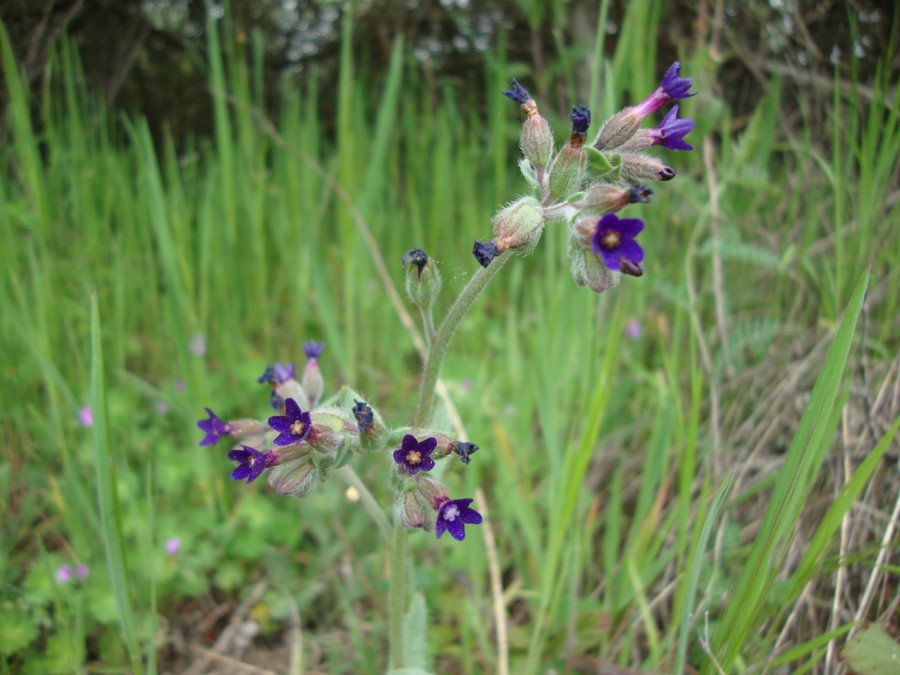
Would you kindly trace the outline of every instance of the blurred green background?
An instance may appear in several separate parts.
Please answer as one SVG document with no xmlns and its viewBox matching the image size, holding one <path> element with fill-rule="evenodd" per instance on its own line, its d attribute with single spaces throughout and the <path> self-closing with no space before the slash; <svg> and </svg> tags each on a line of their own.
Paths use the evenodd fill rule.
<svg viewBox="0 0 900 675">
<path fill-rule="evenodd" d="M 428 665 L 435 673 L 628 672 L 842 672 L 842 642 L 869 620 L 897 632 L 898 357 L 900 99 L 896 9 L 875 3 L 686 3 L 669 0 L 445 2 L 85 2 L 3 2 L 0 197 L 0 413 L 4 441 L 0 461 L 0 651 L 2 672 L 383 672 L 386 666 L 387 568 L 367 515 L 336 480 L 301 501 L 230 481 L 226 447 L 201 448 L 195 423 L 209 405 L 224 418 L 268 415 L 268 391 L 254 380 L 271 361 L 302 361 L 302 340 L 327 341 L 321 362 L 328 394 L 347 383 L 363 393 L 392 425 L 407 424 L 412 415 L 421 361 L 385 286 L 402 286 L 401 254 L 419 245 L 439 262 L 446 286 L 438 317 L 476 268 L 470 243 L 489 237 L 492 213 L 527 189 L 516 168 L 520 112 L 500 93 L 515 76 L 532 92 L 563 142 L 571 104 L 588 102 L 596 124 L 651 92 L 674 59 L 700 94 L 681 103 L 681 114 L 696 119 L 692 152 L 666 156 L 679 177 L 657 188 L 652 204 L 625 212 L 645 219 L 646 274 L 600 296 L 573 284 L 566 265 L 564 232 L 547 231 L 534 255 L 516 259 L 498 277 L 457 333 L 442 375 L 470 438 L 482 447 L 467 470 L 446 475 L 454 495 L 484 494 L 491 537 L 474 527 L 463 544 L 413 533 L 411 584 L 428 606 Z M 389 504 L 387 458 L 370 456 L 356 468 L 377 497 Z"/>
</svg>

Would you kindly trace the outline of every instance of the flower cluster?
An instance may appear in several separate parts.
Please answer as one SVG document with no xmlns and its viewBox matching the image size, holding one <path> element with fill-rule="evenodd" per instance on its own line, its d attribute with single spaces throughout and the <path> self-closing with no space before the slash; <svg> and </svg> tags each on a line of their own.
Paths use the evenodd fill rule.
<svg viewBox="0 0 900 675">
<path fill-rule="evenodd" d="M 233 444 L 226 456 L 235 463 L 230 478 L 250 484 L 266 473 L 269 484 L 277 493 L 305 497 L 320 483 L 359 454 L 390 451 L 396 471 L 394 475 L 394 499 L 401 524 L 406 527 L 427 529 L 440 538 L 445 530 L 460 541 L 465 537 L 464 525 L 481 523 L 481 516 L 469 506 L 471 499 L 450 500 L 445 489 L 431 474 L 440 459 L 455 455 L 466 465 L 479 446 L 472 443 L 455 441 L 440 432 L 406 427 L 389 431 L 376 410 L 356 392 L 346 387 L 330 399 L 323 399 L 324 381 L 318 363 L 326 344 L 310 341 L 303 344 L 307 361 L 298 381 L 295 364 L 273 363 L 257 380 L 272 387 L 271 401 L 277 412 L 266 420 L 240 419 L 225 421 L 207 407 L 206 417 L 196 423 L 204 434 L 200 446 L 214 445 L 226 436 Z M 404 256 L 404 264 L 411 263 L 416 270 L 415 283 L 439 283 L 436 268 L 424 252 L 418 249 Z"/>
<path fill-rule="evenodd" d="M 670 150 L 692 150 L 684 138 L 694 127 L 694 120 L 678 117 L 679 106 L 675 104 L 654 128 L 641 128 L 644 119 L 672 101 L 691 97 L 692 79 L 680 77 L 680 64 L 676 61 L 667 70 L 658 88 L 639 104 L 622 110 L 603 124 L 593 142 L 586 144 L 586 134 L 591 122 L 590 112 L 584 104 L 573 107 L 570 116 L 572 131 L 566 144 L 554 155 L 552 129 L 538 111 L 537 104 L 517 80 L 505 94 L 519 105 L 525 116 L 520 139 L 523 156 L 519 166 L 533 191 L 501 210 L 493 220 L 493 238 L 489 241 L 475 241 L 472 252 L 479 264 L 486 268 L 498 256 L 509 250 L 522 254 L 530 252 L 537 244 L 548 222 L 561 221 L 568 224 L 568 254 L 573 279 L 599 293 L 617 285 L 622 275 L 639 276 L 643 274 L 644 251 L 635 238 L 645 225 L 637 218 L 617 218 L 616 213 L 630 204 L 648 202 L 652 193 L 642 181 L 667 181 L 675 177 L 675 170 L 659 159 L 643 152 L 653 146 L 661 146 Z"/>
</svg>

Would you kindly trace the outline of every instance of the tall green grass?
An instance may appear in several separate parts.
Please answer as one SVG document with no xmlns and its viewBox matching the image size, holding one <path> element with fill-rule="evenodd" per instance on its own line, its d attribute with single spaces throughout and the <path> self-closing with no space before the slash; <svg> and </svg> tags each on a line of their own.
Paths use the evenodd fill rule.
<svg viewBox="0 0 900 675">
<path fill-rule="evenodd" d="M 76 670 L 84 661 L 153 672 L 160 613 L 174 626 L 187 599 L 225 597 L 238 604 L 260 580 L 269 587 L 257 610 L 267 640 L 275 640 L 295 612 L 303 618 L 302 663 L 330 672 L 380 672 L 386 664 L 386 578 L 366 515 L 329 484 L 301 503 L 230 482 L 224 451 L 198 448 L 195 424 L 207 404 L 223 416 L 266 415 L 266 394 L 252 383 L 269 361 L 297 359 L 304 338 L 328 342 L 322 365 L 331 391 L 349 382 L 399 425 L 411 419 L 420 363 L 390 302 L 354 214 L 361 214 L 398 284 L 400 254 L 419 245 L 441 263 L 448 302 L 472 271 L 471 241 L 487 236 L 496 207 L 526 189 L 515 170 L 518 113 L 498 92 L 513 75 L 529 80 L 528 66 L 506 63 L 502 38 L 486 60 L 488 94 L 484 119 L 466 97 L 475 81 L 432 97 L 405 44 L 396 42 L 388 73 L 372 73 L 353 59 L 353 18 L 346 14 L 335 120 L 321 119 L 315 69 L 288 94 L 273 129 L 259 115 L 258 63 L 238 49 L 226 24 L 209 23 L 208 63 L 215 127 L 213 138 L 153 139 L 145 119 L 118 116 L 78 88 L 78 53 L 64 43 L 53 59 L 54 79 L 39 107 L 23 84 L 4 33 L 0 35 L 10 134 L 0 175 L 0 337 L 7 383 L 0 391 L 4 431 L 0 496 L 15 506 L 4 524 L 1 607 L 36 630 L 3 650 L 7 670 Z M 836 527 L 875 470 L 897 428 L 895 423 L 819 523 L 799 568 L 782 564 L 794 522 L 806 513 L 849 391 L 845 368 L 864 295 L 866 266 L 872 269 L 866 348 L 875 361 L 896 352 L 896 269 L 896 206 L 886 206 L 900 142 L 900 100 L 883 75 L 871 104 L 836 94 L 826 101 L 831 129 L 801 128 L 786 142 L 774 122 L 783 104 L 780 82 L 772 81 L 749 122 L 739 125 L 715 94 L 716 66 L 701 52 L 681 59 L 703 93 L 682 108 L 698 120 L 694 153 L 673 158 L 680 179 L 660 187 L 653 204 L 643 209 L 648 274 L 598 298 L 570 282 L 562 231 L 548 231 L 535 254 L 510 264 L 457 333 L 443 373 L 471 438 L 483 448 L 465 473 L 448 479 L 455 494 L 486 490 L 504 585 L 510 673 L 564 669 L 586 658 L 665 672 L 715 668 L 710 653 L 727 673 L 769 659 L 784 617 L 774 583 L 788 578 L 792 603 L 833 548 Z M 753 368 L 781 378 L 780 348 L 804 332 L 833 344 L 796 435 L 771 483 L 771 505 L 752 546 L 734 530 L 745 495 L 726 490 L 739 450 L 727 435 L 764 402 L 740 392 L 734 373 Z M 414 535 L 412 584 L 424 595 L 430 630 L 424 660 L 434 672 L 498 672 L 486 552 L 477 533 L 461 545 Z M 570 92 L 573 102 L 590 95 L 597 120 L 653 88 L 662 66 L 642 37 L 659 33 L 663 2 L 630 5 L 613 57 L 588 44 L 596 77 L 591 92 Z M 774 663 L 805 664 L 833 636 L 824 625 L 820 635 L 790 644 Z M 83 585 L 54 586 L 51 570 L 74 556 L 93 570 Z M 361 473 L 378 497 L 388 499 L 384 464 L 373 457 Z M 78 428 L 77 409 L 94 405 L 94 433 Z M 198 332 L 208 336 L 206 356 L 193 355 L 188 345 Z M 184 543 L 174 560 L 161 546 L 174 535 Z M 561 138 L 566 111 L 547 106 Z M 713 417 L 712 397 L 737 420 Z M 644 328 L 637 341 L 624 333 L 631 319 Z M 716 174 L 712 184 L 701 154 L 708 150 Z M 724 279 L 713 278 L 714 260 L 725 262 Z M 80 651 L 40 647 L 81 643 Z"/>
</svg>

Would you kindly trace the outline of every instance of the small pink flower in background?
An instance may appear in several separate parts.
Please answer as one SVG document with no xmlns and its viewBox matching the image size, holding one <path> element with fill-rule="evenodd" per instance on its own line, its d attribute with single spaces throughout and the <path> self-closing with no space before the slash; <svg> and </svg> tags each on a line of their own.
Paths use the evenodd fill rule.
<svg viewBox="0 0 900 675">
<path fill-rule="evenodd" d="M 155 409 L 158 414 L 167 414 L 170 408 L 168 403 L 164 401 L 158 401 L 155 405 Z"/>
<path fill-rule="evenodd" d="M 175 537 L 176 538 L 171 538 L 166 541 L 165 546 L 166 553 L 170 555 L 174 555 L 180 550 L 181 546 L 181 542 L 179 538 Z"/>
<path fill-rule="evenodd" d="M 175 381 L 174 385 L 174 389 L 176 393 L 184 393 L 186 386 L 184 380 L 180 379 Z"/>
<path fill-rule="evenodd" d="M 206 353 L 206 336 L 202 333 L 197 333 L 191 341 L 189 345 L 189 350 L 192 355 L 200 357 L 204 356 Z"/>
<path fill-rule="evenodd" d="M 76 565 L 75 572 L 76 576 L 80 579 L 86 579 L 89 575 L 89 570 L 87 566 L 82 564 Z"/>
<path fill-rule="evenodd" d="M 642 328 L 640 323 L 635 319 L 631 319 L 628 324 L 627 329 L 627 334 L 630 339 L 635 340 L 641 337 L 642 332 Z"/>
<path fill-rule="evenodd" d="M 85 427 L 91 427 L 93 424 L 93 417 L 92 410 L 91 406 L 83 406 L 79 411 L 78 415 L 80 423 Z"/>
<path fill-rule="evenodd" d="M 56 569 L 55 574 L 56 579 L 58 583 L 62 584 L 66 584 L 70 582 L 72 575 L 72 571 L 71 566 L 66 564 L 67 565 L 63 565 Z"/>
<path fill-rule="evenodd" d="M 466 392 L 471 391 L 473 387 L 473 383 L 472 379 L 468 378 L 462 380 L 461 385 L 462 389 Z"/>
</svg>

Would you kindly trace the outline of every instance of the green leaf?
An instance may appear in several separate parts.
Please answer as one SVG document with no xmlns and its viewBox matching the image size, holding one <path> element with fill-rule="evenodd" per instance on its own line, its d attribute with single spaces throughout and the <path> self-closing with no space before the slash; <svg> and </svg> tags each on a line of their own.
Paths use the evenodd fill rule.
<svg viewBox="0 0 900 675">
<path fill-rule="evenodd" d="M 522 174 L 529 186 L 535 193 L 539 195 L 541 190 L 538 182 L 535 176 L 533 168 L 526 158 L 522 158 L 519 162 L 519 167 Z"/>
<path fill-rule="evenodd" d="M 424 669 L 426 664 L 427 640 L 427 609 L 423 593 L 415 593 L 412 599 L 409 610 L 405 616 L 403 625 L 404 639 L 403 644 L 405 661 L 413 669 Z"/>
<path fill-rule="evenodd" d="M 615 168 L 613 163 L 611 163 L 603 153 L 591 146 L 586 146 L 585 150 L 588 160 L 588 164 L 587 168 L 588 172 L 599 178 L 609 173 Z"/>
<path fill-rule="evenodd" d="M 8 602 L 0 605 L 0 634 L 3 638 L 0 642 L 0 654 L 10 655 L 22 649 L 32 642 L 38 636 L 38 629 L 30 614 L 25 608 L 18 607 Z"/>
<path fill-rule="evenodd" d="M 844 648 L 842 654 L 854 670 L 861 675 L 896 675 L 900 666 L 900 643 L 888 636 L 879 624 L 874 624 L 850 639 Z"/>
</svg>

